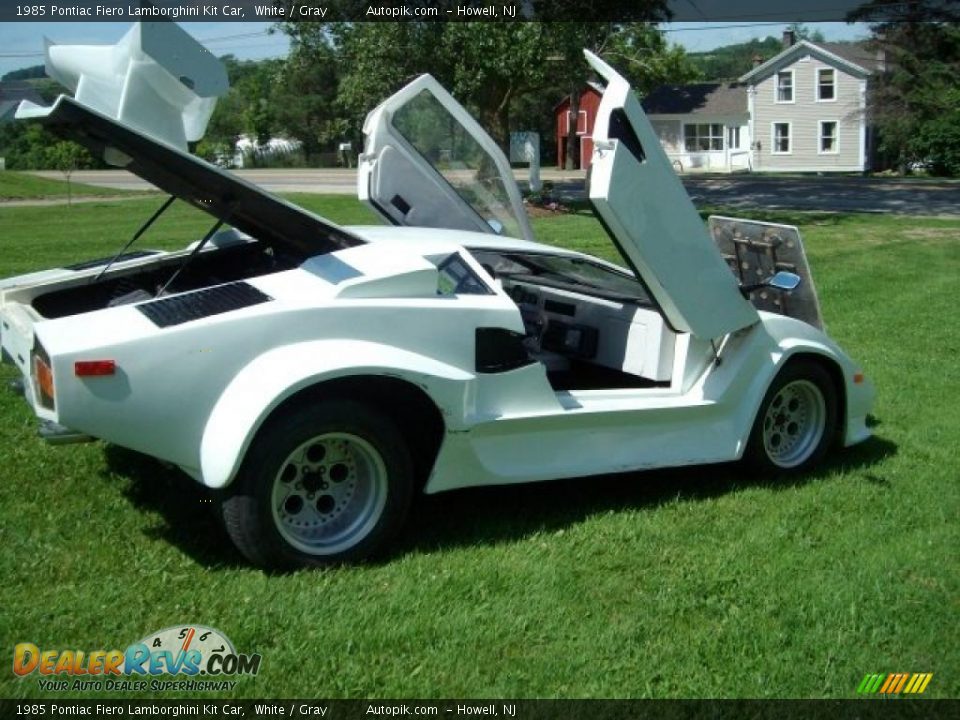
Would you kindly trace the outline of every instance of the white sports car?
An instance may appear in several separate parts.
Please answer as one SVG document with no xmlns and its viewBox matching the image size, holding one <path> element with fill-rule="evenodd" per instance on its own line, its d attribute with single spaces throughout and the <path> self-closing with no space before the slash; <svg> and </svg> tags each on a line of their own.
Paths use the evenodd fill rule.
<svg viewBox="0 0 960 720">
<path fill-rule="evenodd" d="M 416 493 L 742 459 L 769 473 L 804 471 L 834 446 L 864 441 L 874 391 L 857 365 L 821 331 L 816 299 L 796 228 L 716 218 L 705 228 L 626 80 L 593 54 L 588 61 L 607 85 L 597 116 L 588 199 L 627 267 L 535 242 L 508 163 L 496 145 L 432 76 L 422 76 L 369 113 L 359 167 L 358 194 L 390 224 L 373 227 L 341 227 L 281 200 L 186 152 L 186 142 L 202 135 L 215 96 L 226 85 L 222 70 L 175 25 L 136 26 L 106 63 L 90 48 L 51 47 L 47 69 L 77 92 L 47 108 L 23 105 L 18 112 L 162 188 L 171 198 L 132 239 L 137 239 L 175 197 L 211 214 L 211 230 L 182 252 L 122 251 L 116 257 L 9 279 L 0 283 L 0 338 L 4 359 L 20 369 L 26 398 L 41 421 L 41 434 L 53 442 L 98 438 L 169 461 L 216 491 L 228 534 L 248 559 L 263 566 L 321 565 L 361 559 L 388 548 Z"/>
</svg>

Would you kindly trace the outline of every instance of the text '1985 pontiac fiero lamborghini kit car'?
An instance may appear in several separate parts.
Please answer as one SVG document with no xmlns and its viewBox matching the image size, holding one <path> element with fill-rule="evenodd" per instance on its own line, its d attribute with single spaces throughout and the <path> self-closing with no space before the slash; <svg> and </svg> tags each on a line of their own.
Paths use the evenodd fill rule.
<svg viewBox="0 0 960 720">
<path fill-rule="evenodd" d="M 50 46 L 47 72 L 76 92 L 45 108 L 24 103 L 16 113 L 153 183 L 171 197 L 132 239 L 137 240 L 175 198 L 211 214 L 211 227 L 201 240 L 180 252 L 122 251 L 115 257 L 8 279 L 0 283 L 3 357 L 22 373 L 24 393 L 51 442 L 99 438 L 173 463 L 215 492 L 229 536 L 251 561 L 266 566 L 320 565 L 360 559 L 389 547 L 416 493 L 743 459 L 766 473 L 803 471 L 834 446 L 862 442 L 874 390 L 859 368 L 824 332 L 798 232 L 792 227 L 715 217 L 704 226 L 626 80 L 603 61 L 588 53 L 591 66 L 606 85 L 595 126 L 588 200 L 627 267 L 536 242 L 506 158 L 485 132 L 431 76 L 417 78 L 368 114 L 358 173 L 358 195 L 388 223 L 370 227 L 342 227 L 286 202 L 188 153 L 188 142 L 198 140 L 227 79 L 220 63 L 173 23 L 137 24 L 117 46 Z"/>
</svg>

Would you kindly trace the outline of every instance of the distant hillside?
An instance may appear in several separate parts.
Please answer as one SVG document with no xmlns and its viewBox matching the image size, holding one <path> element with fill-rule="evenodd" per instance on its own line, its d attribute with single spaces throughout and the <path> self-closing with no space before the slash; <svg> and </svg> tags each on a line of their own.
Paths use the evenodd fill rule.
<svg viewBox="0 0 960 720">
<path fill-rule="evenodd" d="M 45 68 L 42 64 L 9 72 L 0 77 L 0 81 L 6 81 L 23 80 L 46 78 Z"/>
<path fill-rule="evenodd" d="M 715 81 L 724 80 L 732 81 L 749 71 L 753 66 L 754 57 L 758 55 L 765 61 L 782 50 L 782 44 L 780 38 L 768 37 L 763 40 L 754 39 L 749 42 L 725 46 L 707 52 L 695 53 L 688 53 L 688 56 L 700 70 L 705 80 Z"/>
</svg>

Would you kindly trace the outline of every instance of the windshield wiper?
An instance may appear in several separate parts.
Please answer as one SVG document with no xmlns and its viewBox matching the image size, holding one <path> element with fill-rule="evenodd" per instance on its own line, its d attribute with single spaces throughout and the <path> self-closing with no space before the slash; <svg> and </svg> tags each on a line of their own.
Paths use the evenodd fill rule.
<svg viewBox="0 0 960 720">
<path fill-rule="evenodd" d="M 136 232 L 126 244 L 122 248 L 103 268 L 91 282 L 94 283 L 100 280 L 113 264 L 121 258 L 129 249 L 169 207 L 175 201 L 176 197 L 171 194 L 163 204 Z"/>
</svg>

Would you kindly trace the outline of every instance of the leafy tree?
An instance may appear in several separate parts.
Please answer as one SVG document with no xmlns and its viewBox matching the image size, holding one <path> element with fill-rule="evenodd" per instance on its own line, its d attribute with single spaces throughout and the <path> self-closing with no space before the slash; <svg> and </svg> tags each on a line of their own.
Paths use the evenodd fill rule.
<svg viewBox="0 0 960 720">
<path fill-rule="evenodd" d="M 86 149 L 75 143 L 61 140 L 36 122 L 15 121 L 6 123 L 0 123 L 0 155 L 4 156 L 7 169 L 22 170 L 58 169 L 64 172 L 103 166 L 102 161 L 92 157 Z"/>
<path fill-rule="evenodd" d="M 336 69 L 336 93 L 333 103 L 336 118 L 329 123 L 328 142 L 349 139 L 357 148 L 362 141 L 361 128 L 366 114 L 385 98 L 421 73 L 431 71 L 443 84 L 450 86 L 453 78 L 452 68 L 439 57 L 445 24 L 437 22 L 388 23 L 293 23 L 283 26 L 293 42 L 291 57 L 307 58 L 303 72 L 315 71 L 315 63 L 309 62 L 311 58 L 331 58 Z"/>
<path fill-rule="evenodd" d="M 295 45 L 276 79 L 271 94 L 274 122 L 278 130 L 301 141 L 306 156 L 310 157 L 337 141 L 342 139 L 345 133 L 344 121 L 340 119 L 336 102 L 339 70 L 333 48 L 329 44 L 308 45 Z"/>
<path fill-rule="evenodd" d="M 452 86 L 453 93 L 464 100 L 496 142 L 504 149 L 508 149 L 511 126 L 511 113 L 517 98 L 537 90 L 543 85 L 546 71 L 545 62 L 545 26 L 535 22 L 517 23 L 452 23 L 446 29 L 443 39 L 443 48 L 453 70 Z"/>
<path fill-rule="evenodd" d="M 787 30 L 793 32 L 796 40 L 805 40 L 816 43 L 824 42 L 825 38 L 823 34 L 819 29 L 811 30 L 803 22 L 795 22 L 788 25 Z"/>
<path fill-rule="evenodd" d="M 878 132 L 878 149 L 886 162 L 906 172 L 917 162 L 926 165 L 935 174 L 960 175 L 960 88 L 956 80 L 960 69 L 960 15 L 948 5 L 935 0 L 915 0 L 909 3 L 872 2 L 859 9 L 850 19 L 873 19 L 871 45 L 884 53 L 885 67 L 872 78 L 868 110 Z"/>
<path fill-rule="evenodd" d="M 768 37 L 762 40 L 753 39 L 748 42 L 734 44 L 699 53 L 691 53 L 687 56 L 689 60 L 699 71 L 702 77 L 708 80 L 735 80 L 751 70 L 757 57 L 763 62 L 782 51 L 782 43 L 778 38 Z"/>
<path fill-rule="evenodd" d="M 45 78 L 46 76 L 45 66 L 40 64 L 8 72 L 0 77 L 0 81 L 9 81 Z"/>
<path fill-rule="evenodd" d="M 604 54 L 605 59 L 618 66 L 638 92 L 645 94 L 664 84 L 684 84 L 702 79 L 702 74 L 681 46 L 669 44 L 660 30 L 648 23 L 631 23 L 620 28 L 611 36 Z"/>
<path fill-rule="evenodd" d="M 698 75 L 680 48 L 668 46 L 659 30 L 646 23 L 529 22 L 515 23 L 424 22 L 382 23 L 284 23 L 279 27 L 291 37 L 293 46 L 286 72 L 295 62 L 311 72 L 334 68 L 338 85 L 335 104 L 339 122 L 328 122 L 327 128 L 354 129 L 353 141 L 359 142 L 359 130 L 366 113 L 391 93 L 421 73 L 430 72 L 472 112 L 499 144 L 506 149 L 510 130 L 520 127 L 547 132 L 552 121 L 550 110 L 558 98 L 570 92 L 578 96 L 590 73 L 581 51 L 584 47 L 618 54 L 610 57 L 642 90 L 666 82 L 683 82 Z M 666 4 L 661 0 L 642 0 L 633 14 L 652 20 L 666 17 Z M 560 10 L 571 3 L 559 1 L 550 4 Z M 544 18 L 550 14 L 537 3 L 533 3 Z"/>
<path fill-rule="evenodd" d="M 49 162 L 64 174 L 68 191 L 68 205 L 72 205 L 72 185 L 71 181 L 72 175 L 84 162 L 87 154 L 84 148 L 72 141 L 59 141 L 47 150 Z"/>
</svg>

